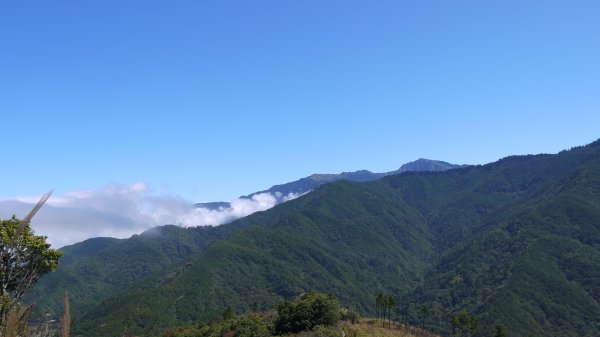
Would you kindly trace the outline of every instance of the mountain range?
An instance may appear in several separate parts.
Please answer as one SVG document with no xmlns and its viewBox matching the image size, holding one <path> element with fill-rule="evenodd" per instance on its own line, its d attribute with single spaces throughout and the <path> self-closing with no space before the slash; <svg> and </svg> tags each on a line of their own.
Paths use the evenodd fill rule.
<svg viewBox="0 0 600 337">
<path fill-rule="evenodd" d="M 29 298 L 37 303 L 38 312 L 59 316 L 62 297 L 67 290 L 72 300 L 75 333 L 85 336 L 141 335 L 157 336 L 168 327 L 216 320 L 228 306 L 240 313 L 256 310 L 268 310 L 281 301 L 311 291 L 329 292 L 337 296 L 343 306 L 355 309 L 366 315 L 373 314 L 376 294 L 382 292 L 394 294 L 398 304 L 393 316 L 447 335 L 452 333 L 451 317 L 463 311 L 475 315 L 479 322 L 476 336 L 492 336 L 496 324 L 507 325 L 510 336 L 598 336 L 600 331 L 600 140 L 588 145 L 553 154 L 510 156 L 493 163 L 438 172 L 406 172 L 364 182 L 341 180 L 325 184 L 298 198 L 223 226 L 187 228 L 162 226 L 124 240 L 95 238 L 64 248 L 65 254 L 57 271 L 46 276 L 34 288 Z"/>
<path fill-rule="evenodd" d="M 386 176 L 411 171 L 441 171 L 468 166 L 452 164 L 443 161 L 420 158 L 420 159 L 402 165 L 398 170 L 382 173 L 374 173 L 367 170 L 361 170 L 350 172 L 344 172 L 337 174 L 315 174 L 287 183 L 273 186 L 267 190 L 252 193 L 252 194 L 239 197 L 243 199 L 249 199 L 256 195 L 267 193 L 271 194 L 276 198 L 278 203 L 289 200 L 292 197 L 299 196 L 307 193 L 324 184 L 344 179 L 357 182 L 363 182 L 376 180 Z M 220 201 L 218 202 L 209 202 L 195 203 L 195 207 L 213 210 L 232 207 L 229 202 Z"/>
</svg>

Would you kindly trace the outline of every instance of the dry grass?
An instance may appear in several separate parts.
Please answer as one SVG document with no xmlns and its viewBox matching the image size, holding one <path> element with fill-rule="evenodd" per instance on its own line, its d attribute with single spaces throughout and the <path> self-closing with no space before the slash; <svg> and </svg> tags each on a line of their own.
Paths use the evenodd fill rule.
<svg viewBox="0 0 600 337">
<path fill-rule="evenodd" d="M 426 330 L 411 326 L 406 327 L 393 321 L 390 328 L 386 327 L 381 327 L 380 324 L 373 319 L 362 319 L 358 324 L 347 324 L 343 327 L 346 337 L 441 337 L 441 336 Z"/>
<path fill-rule="evenodd" d="M 71 321 L 70 308 L 70 304 L 68 294 L 65 293 L 64 302 L 64 313 L 63 318 L 61 322 L 61 337 L 69 337 L 70 335 Z"/>
<path fill-rule="evenodd" d="M 31 312 L 31 306 L 23 308 L 19 307 L 14 307 L 9 313 L 7 318 L 5 322 L 5 326 L 0 330 L 1 337 L 20 337 L 25 336 L 27 329 L 26 323 Z"/>
</svg>

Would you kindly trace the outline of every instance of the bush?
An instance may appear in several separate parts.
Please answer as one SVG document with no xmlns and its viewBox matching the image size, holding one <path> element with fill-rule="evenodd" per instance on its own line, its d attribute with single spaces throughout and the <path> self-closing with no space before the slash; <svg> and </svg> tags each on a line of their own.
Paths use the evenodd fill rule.
<svg viewBox="0 0 600 337">
<path fill-rule="evenodd" d="M 340 310 L 340 319 L 344 321 L 348 321 L 352 323 L 352 324 L 356 324 L 360 318 L 360 315 L 355 311 L 347 309 L 344 309 Z"/>
<path fill-rule="evenodd" d="M 223 336 L 240 337 L 267 337 L 271 336 L 270 331 L 263 318 L 258 315 L 252 314 L 235 317 L 225 320 L 208 324 L 203 324 L 193 327 L 186 327 L 169 330 L 163 333 L 163 337 L 219 337 Z"/>
<path fill-rule="evenodd" d="M 278 305 L 278 316 L 275 323 L 275 329 L 277 334 L 296 333 L 303 331 L 310 330 L 319 325 L 327 326 L 334 325 L 338 321 L 340 317 L 337 300 L 334 296 L 320 293 L 311 293 L 303 295 L 300 299 L 293 301 L 286 301 Z"/>
</svg>

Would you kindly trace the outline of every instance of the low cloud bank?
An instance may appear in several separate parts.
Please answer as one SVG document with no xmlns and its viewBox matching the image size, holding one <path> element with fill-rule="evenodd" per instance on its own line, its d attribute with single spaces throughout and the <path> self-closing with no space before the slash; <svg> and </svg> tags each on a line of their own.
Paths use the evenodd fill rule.
<svg viewBox="0 0 600 337">
<path fill-rule="evenodd" d="M 250 198 L 241 198 L 230 201 L 230 206 L 217 209 L 194 208 L 192 202 L 177 197 L 152 195 L 144 182 L 128 186 L 122 185 L 109 185 L 98 191 L 84 191 L 72 192 L 61 195 L 53 195 L 32 220 L 32 225 L 37 235 L 46 235 L 53 247 L 60 247 L 82 241 L 89 238 L 102 236 L 120 238 L 125 238 L 156 226 L 168 224 L 180 225 L 185 227 L 223 224 L 259 211 L 267 210 L 282 201 L 294 199 L 300 195 L 290 194 L 285 196 L 263 193 L 255 195 Z M 14 214 L 20 218 L 24 217 L 39 199 L 39 197 L 19 197 L 7 200 L 0 200 L 0 218 L 8 218 Z"/>
</svg>

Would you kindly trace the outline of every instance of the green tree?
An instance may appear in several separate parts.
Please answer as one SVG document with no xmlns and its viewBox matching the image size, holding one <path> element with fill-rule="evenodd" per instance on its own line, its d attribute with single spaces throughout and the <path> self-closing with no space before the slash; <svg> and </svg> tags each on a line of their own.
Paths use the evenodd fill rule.
<svg viewBox="0 0 600 337">
<path fill-rule="evenodd" d="M 300 299 L 293 301 L 286 301 L 278 305 L 278 317 L 275 323 L 275 327 L 278 334 L 293 333 L 297 333 L 301 331 L 309 330 L 318 325 L 334 325 L 339 319 L 338 300 L 333 296 L 320 293 L 309 293 L 304 295 Z"/>
<path fill-rule="evenodd" d="M 385 294 L 382 294 L 380 305 L 380 309 L 381 323 L 382 327 L 385 325 L 386 311 L 385 309 L 386 307 L 387 298 Z"/>
<path fill-rule="evenodd" d="M 388 327 L 391 328 L 391 311 L 396 305 L 396 301 L 393 295 L 389 294 L 391 295 L 387 295 L 386 305 L 388 310 Z"/>
<path fill-rule="evenodd" d="M 251 315 L 246 315 L 239 318 L 234 321 L 233 328 L 235 332 L 235 337 L 266 337 L 271 335 L 269 330 L 263 319 L 259 316 L 254 314 L 249 314 Z"/>
<path fill-rule="evenodd" d="M 382 310 L 383 307 L 385 302 L 385 295 L 382 293 L 378 293 L 376 296 L 376 319 L 383 319 Z"/>
<path fill-rule="evenodd" d="M 20 301 L 28 289 L 43 275 L 57 268 L 59 259 L 62 255 L 62 252 L 50 248 L 45 236 L 36 236 L 31 228 L 29 223 L 31 219 L 52 193 L 50 192 L 44 196 L 27 216 L 22 221 L 15 217 L 5 220 L 0 220 L 0 336 L 4 333 L 7 321 L 14 313 L 22 311 Z M 20 322 L 25 319 L 25 315 L 19 315 Z"/>
<path fill-rule="evenodd" d="M 385 327 L 386 316 L 389 322 L 388 326 L 391 326 L 391 309 L 397 304 L 395 299 L 392 294 L 387 294 L 379 293 L 376 297 L 376 315 L 377 319 L 381 319 L 382 327 Z"/>
</svg>

